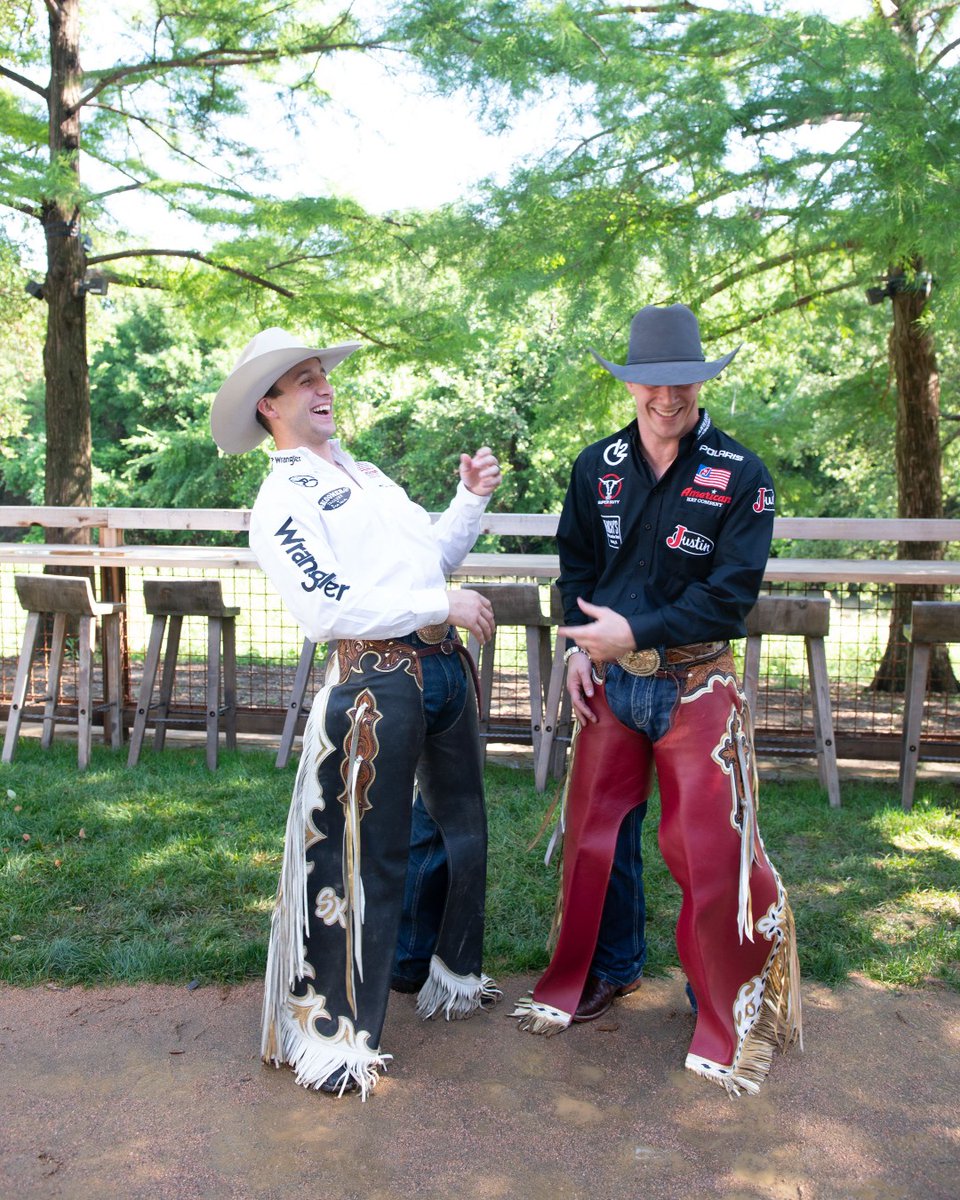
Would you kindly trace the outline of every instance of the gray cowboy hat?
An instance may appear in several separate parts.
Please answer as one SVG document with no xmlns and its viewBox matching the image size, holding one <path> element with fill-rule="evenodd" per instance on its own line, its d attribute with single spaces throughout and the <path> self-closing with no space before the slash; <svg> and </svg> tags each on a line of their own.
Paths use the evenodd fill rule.
<svg viewBox="0 0 960 1200">
<path fill-rule="evenodd" d="M 274 327 L 260 332 L 245 346 L 233 369 L 220 388 L 213 402 L 210 417 L 212 435 L 218 446 L 227 453 L 240 453 L 253 449 L 267 436 L 267 430 L 256 420 L 257 404 L 271 386 L 292 367 L 307 359 L 318 358 L 327 374 L 362 344 L 358 342 L 347 342 L 324 348 L 311 347 L 280 328 Z"/>
<path fill-rule="evenodd" d="M 697 319 L 686 305 L 674 304 L 667 307 L 646 306 L 634 315 L 631 324 L 627 361 L 623 366 L 608 361 L 591 348 L 591 353 L 606 370 L 622 381 L 652 386 L 700 383 L 718 375 L 739 350 L 739 346 L 718 360 L 707 362 L 703 353 Z"/>
</svg>

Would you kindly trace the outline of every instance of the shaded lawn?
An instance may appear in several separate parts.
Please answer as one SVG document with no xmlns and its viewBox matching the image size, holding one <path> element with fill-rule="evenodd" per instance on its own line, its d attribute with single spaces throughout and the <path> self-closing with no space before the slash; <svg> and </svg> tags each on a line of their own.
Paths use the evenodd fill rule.
<svg viewBox="0 0 960 1200">
<path fill-rule="evenodd" d="M 63 743 L 44 753 L 33 740 L 21 742 L 16 761 L 0 770 L 0 979 L 11 983 L 234 982 L 261 975 L 294 767 L 277 772 L 271 753 L 252 751 L 222 754 L 217 773 L 206 772 L 202 748 L 145 754 L 132 772 L 109 749 L 94 747 L 90 770 L 77 773 L 74 747 Z M 796 917 L 803 975 L 834 985 L 856 971 L 888 984 L 914 985 L 935 977 L 960 990 L 960 820 L 957 791 L 951 784 L 919 784 L 914 811 L 903 814 L 894 783 L 843 783 L 843 809 L 831 810 L 815 782 L 764 783 L 759 814 L 765 843 L 787 886 Z M 485 969 L 495 975 L 540 970 L 547 962 L 545 943 L 553 912 L 558 874 L 542 863 L 546 835 L 531 853 L 526 848 L 539 827 L 550 797 L 535 793 L 531 772 L 490 766 L 487 777 L 491 836 Z M 680 898 L 655 845 L 659 802 L 654 795 L 644 830 L 650 975 L 678 965 L 672 938 Z"/>
</svg>

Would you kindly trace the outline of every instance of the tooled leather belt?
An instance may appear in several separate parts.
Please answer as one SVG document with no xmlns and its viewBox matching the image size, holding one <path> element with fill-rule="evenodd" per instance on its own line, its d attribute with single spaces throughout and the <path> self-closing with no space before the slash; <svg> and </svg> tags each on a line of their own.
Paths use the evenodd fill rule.
<svg viewBox="0 0 960 1200">
<path fill-rule="evenodd" d="M 478 719 L 482 719 L 482 707 L 480 681 L 474 660 L 457 635 L 448 636 L 452 627 L 445 623 L 422 627 L 413 631 L 417 638 L 427 645 L 414 645 L 404 637 L 384 640 L 367 640 L 363 643 L 375 648 L 402 645 L 405 651 L 409 651 L 421 658 L 437 654 L 459 654 L 467 668 L 475 690 L 478 708 Z"/>
<path fill-rule="evenodd" d="M 727 640 L 716 641 L 697 643 L 676 647 L 671 647 L 661 651 L 655 648 L 634 651 L 620 657 L 616 662 L 628 673 L 638 676 L 650 676 L 663 672 L 669 674 L 674 670 L 683 668 L 710 661 L 720 656 L 730 646 Z"/>
</svg>

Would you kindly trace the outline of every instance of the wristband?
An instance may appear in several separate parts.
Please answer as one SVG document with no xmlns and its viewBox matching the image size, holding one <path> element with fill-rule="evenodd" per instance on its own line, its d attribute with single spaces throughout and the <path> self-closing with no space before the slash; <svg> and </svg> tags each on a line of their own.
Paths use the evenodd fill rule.
<svg viewBox="0 0 960 1200">
<path fill-rule="evenodd" d="M 566 666 L 570 659 L 574 654 L 580 653 L 587 654 L 587 651 L 576 645 L 574 645 L 566 650 L 564 653 L 564 662 Z"/>
</svg>

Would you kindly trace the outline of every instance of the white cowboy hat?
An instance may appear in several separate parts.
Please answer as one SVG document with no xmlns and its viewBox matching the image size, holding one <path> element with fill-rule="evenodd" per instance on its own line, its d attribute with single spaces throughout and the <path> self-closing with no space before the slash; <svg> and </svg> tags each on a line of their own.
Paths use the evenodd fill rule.
<svg viewBox="0 0 960 1200">
<path fill-rule="evenodd" d="M 274 327 L 260 332 L 246 345 L 233 369 L 220 388 L 213 402 L 210 417 L 212 435 L 218 446 L 227 453 L 235 454 L 251 450 L 267 436 L 267 430 L 256 420 L 257 404 L 271 386 L 290 369 L 306 359 L 318 358 L 327 374 L 362 344 L 358 342 L 347 342 L 324 348 L 310 347 L 280 328 Z"/>
<path fill-rule="evenodd" d="M 667 307 L 646 306 L 634 315 L 631 324 L 627 363 L 623 365 L 610 362 L 591 349 L 594 358 L 608 371 L 620 380 L 652 386 L 693 384 L 706 381 L 719 374 L 739 350 L 739 346 L 719 359 L 707 362 L 701 346 L 698 322 L 692 311 L 685 305 L 675 304 Z"/>
</svg>

